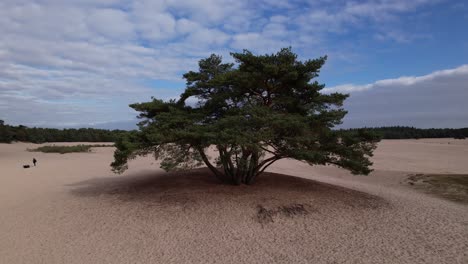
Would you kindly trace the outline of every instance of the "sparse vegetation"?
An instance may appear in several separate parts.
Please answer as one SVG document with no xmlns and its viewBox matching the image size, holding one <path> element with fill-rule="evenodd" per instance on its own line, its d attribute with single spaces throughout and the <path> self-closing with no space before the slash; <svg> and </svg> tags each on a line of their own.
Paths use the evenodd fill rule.
<svg viewBox="0 0 468 264">
<path fill-rule="evenodd" d="M 29 149 L 27 150 L 33 152 L 54 153 L 58 153 L 63 154 L 67 153 L 86 152 L 90 152 L 91 148 L 96 147 L 111 147 L 114 145 L 98 144 L 93 145 L 89 145 L 79 144 L 81 145 L 67 146 L 59 146 L 55 145 L 49 146 L 42 146 L 35 149 Z"/>
<path fill-rule="evenodd" d="M 436 195 L 440 197 L 454 201 L 468 204 L 468 174 L 411 174 L 408 178 L 407 183 L 413 187 L 424 191 L 428 193 Z"/>
<path fill-rule="evenodd" d="M 274 217 L 281 216 L 291 218 L 293 217 L 307 215 L 308 211 L 305 204 L 292 204 L 288 205 L 280 206 L 272 209 L 268 209 L 261 205 L 257 205 L 257 211 L 256 218 L 259 223 L 263 225 L 274 222 Z"/>
</svg>

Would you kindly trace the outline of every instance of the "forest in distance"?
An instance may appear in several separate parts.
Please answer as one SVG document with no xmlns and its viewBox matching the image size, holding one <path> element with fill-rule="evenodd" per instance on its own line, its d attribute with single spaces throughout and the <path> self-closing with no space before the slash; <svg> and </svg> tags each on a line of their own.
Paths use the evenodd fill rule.
<svg viewBox="0 0 468 264">
<path fill-rule="evenodd" d="M 446 138 L 465 139 L 468 135 L 468 128 L 427 128 L 427 129 L 404 126 L 390 126 L 386 127 L 368 127 L 356 129 L 357 128 L 349 129 L 344 129 L 340 131 L 347 133 L 356 133 L 358 130 L 363 129 L 374 133 L 380 136 L 381 139 L 409 139 L 432 138 Z"/>
<path fill-rule="evenodd" d="M 126 133 L 132 133 L 132 131 L 120 130 L 112 130 L 88 128 L 71 129 L 39 128 L 35 127 L 31 128 L 23 125 L 15 126 L 9 125 L 0 120 L 0 143 L 23 142 L 39 143 L 54 142 L 115 142 L 117 138 Z M 342 133 L 355 133 L 361 129 L 367 130 L 376 134 L 383 139 L 408 139 L 431 138 L 448 138 L 465 139 L 468 135 L 468 128 L 432 128 L 426 129 L 402 126 L 391 126 L 385 127 L 343 129 L 339 130 Z"/>
<path fill-rule="evenodd" d="M 23 125 L 15 126 L 5 124 L 1 119 L 0 122 L 0 143 L 23 142 L 39 143 L 54 142 L 115 142 L 117 138 L 128 131 L 122 130 L 111 130 L 88 128 L 81 128 L 77 129 L 73 128 L 67 129 L 45 128 L 39 128 L 35 127 L 31 128 Z"/>
</svg>

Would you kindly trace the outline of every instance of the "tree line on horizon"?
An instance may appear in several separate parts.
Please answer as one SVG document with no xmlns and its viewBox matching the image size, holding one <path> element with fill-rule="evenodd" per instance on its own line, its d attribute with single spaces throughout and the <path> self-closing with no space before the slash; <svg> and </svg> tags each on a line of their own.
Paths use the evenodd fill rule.
<svg viewBox="0 0 468 264">
<path fill-rule="evenodd" d="M 42 143 L 49 142 L 114 142 L 123 134 L 129 132 L 122 130 L 110 130 L 89 128 L 69 129 L 41 128 L 34 127 L 32 128 L 21 125 L 15 126 L 5 124 L 3 120 L 0 120 L 0 143 L 9 143 L 18 141 L 21 142 Z"/>
<path fill-rule="evenodd" d="M 30 128 L 22 125 L 14 126 L 4 124 L 3 120 L 0 120 L 0 143 L 10 143 L 15 141 L 36 143 L 55 142 L 115 142 L 121 136 L 130 131 L 120 130 L 111 130 L 87 128 L 71 129 L 39 128 Z M 431 138 L 447 138 L 464 139 L 468 137 L 468 128 L 460 128 L 456 129 L 450 128 L 432 128 L 426 129 L 403 126 L 390 126 L 388 127 L 371 127 L 347 129 L 340 129 L 345 133 L 355 133 L 361 129 L 370 131 L 384 139 L 408 139 Z"/>
<path fill-rule="evenodd" d="M 358 131 L 363 129 L 374 133 L 378 135 L 383 139 L 408 139 L 431 138 L 447 138 L 464 139 L 468 137 L 468 128 L 460 128 L 456 129 L 452 128 L 431 128 L 425 129 L 412 127 L 402 126 L 389 126 L 387 127 L 368 127 L 362 128 L 344 129 L 340 130 L 345 133 L 357 133 Z"/>
</svg>

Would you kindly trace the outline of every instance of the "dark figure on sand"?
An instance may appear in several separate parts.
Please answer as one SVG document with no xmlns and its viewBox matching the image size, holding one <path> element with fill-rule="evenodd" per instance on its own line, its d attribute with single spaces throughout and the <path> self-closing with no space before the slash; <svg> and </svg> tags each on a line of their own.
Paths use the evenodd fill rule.
<svg viewBox="0 0 468 264">
<path fill-rule="evenodd" d="M 37 162 L 37 161 L 34 157 L 33 159 L 33 163 L 35 167 Z"/>
</svg>

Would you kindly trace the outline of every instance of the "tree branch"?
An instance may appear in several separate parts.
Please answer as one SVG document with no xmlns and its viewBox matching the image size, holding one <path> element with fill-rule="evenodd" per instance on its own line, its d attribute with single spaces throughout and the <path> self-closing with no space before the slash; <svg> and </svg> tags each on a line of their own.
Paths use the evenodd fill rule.
<svg viewBox="0 0 468 264">
<path fill-rule="evenodd" d="M 273 161 L 273 162 L 277 160 L 283 158 L 278 155 L 274 155 L 276 156 L 273 156 L 269 158 L 264 160 L 259 164 L 258 165 L 255 169 L 257 171 L 259 171 L 262 167 L 262 166 L 271 161 Z"/>
<path fill-rule="evenodd" d="M 273 160 L 272 160 L 263 167 L 257 174 L 258 175 L 264 172 L 266 168 L 267 168 L 275 162 L 281 159 L 282 158 L 278 158 Z"/>
<path fill-rule="evenodd" d="M 277 155 L 279 154 L 268 149 L 261 146 L 260 147 L 261 149 L 272 154 L 276 156 Z"/>
</svg>

